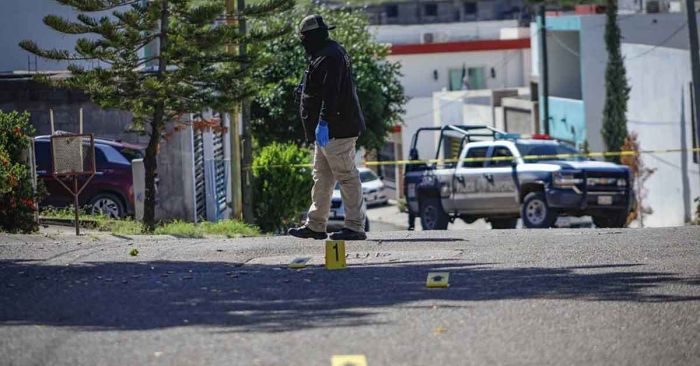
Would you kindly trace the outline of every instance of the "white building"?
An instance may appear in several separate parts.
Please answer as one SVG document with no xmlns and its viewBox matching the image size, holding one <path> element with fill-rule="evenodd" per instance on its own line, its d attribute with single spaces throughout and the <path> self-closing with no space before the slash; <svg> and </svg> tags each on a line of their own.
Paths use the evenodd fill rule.
<svg viewBox="0 0 700 366">
<path fill-rule="evenodd" d="M 525 86 L 529 81 L 530 59 L 529 29 L 517 28 L 516 20 L 496 21 L 411 25 L 384 25 L 371 27 L 371 31 L 379 42 L 391 44 L 391 52 L 387 60 L 401 64 L 401 79 L 408 101 L 400 133 L 394 134 L 389 146 L 385 149 L 383 159 L 401 159 L 408 156 L 411 139 L 417 128 L 457 122 L 449 119 L 434 121 L 442 115 L 435 108 L 441 108 L 434 101 L 433 94 L 437 92 L 512 88 Z M 399 169 L 389 173 L 385 168 L 384 173 L 388 177 L 400 176 Z M 424 149 L 429 150 L 432 146 L 425 145 Z"/>
<path fill-rule="evenodd" d="M 691 91 L 691 76 L 688 47 L 688 35 L 685 14 L 666 14 L 628 14 L 618 20 L 622 33 L 621 49 L 631 89 L 627 115 L 629 132 L 637 132 L 642 150 L 686 149 L 699 147 L 694 137 Z M 586 141 L 592 152 L 605 150 L 601 133 L 603 108 L 605 99 L 605 71 L 607 60 L 604 38 L 605 15 L 572 15 L 547 18 L 547 50 L 549 69 L 549 131 L 554 137 L 580 145 Z M 642 203 L 654 212 L 644 219 L 645 226 L 665 226 L 682 225 L 690 220 L 693 210 L 693 198 L 700 196 L 700 168 L 698 156 L 688 151 L 681 153 L 659 153 L 643 154 L 642 159 L 646 166 L 656 170 L 643 186 L 648 192 Z M 539 27 L 533 23 L 532 39 L 533 51 L 532 73 L 537 78 L 539 74 Z M 544 118 L 539 122 L 544 130 Z"/>
</svg>

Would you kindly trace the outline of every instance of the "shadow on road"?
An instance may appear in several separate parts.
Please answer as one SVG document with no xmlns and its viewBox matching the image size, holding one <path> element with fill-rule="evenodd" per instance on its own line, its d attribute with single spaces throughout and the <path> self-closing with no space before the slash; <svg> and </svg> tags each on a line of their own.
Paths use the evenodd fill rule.
<svg viewBox="0 0 700 366">
<path fill-rule="evenodd" d="M 648 303 L 686 301 L 699 301 L 700 297 L 668 292 L 679 291 L 677 286 L 652 290 L 670 284 L 699 285 L 697 279 L 682 278 L 672 273 L 631 271 L 637 266 L 628 264 L 558 268 L 499 268 L 489 264 L 437 264 L 415 263 L 353 266 L 343 271 L 327 271 L 317 266 L 297 271 L 275 266 L 256 266 L 217 262 L 192 262 L 94 263 L 66 266 L 50 266 L 19 261 L 0 261 L 0 325 L 18 324 L 84 327 L 97 330 L 104 329 L 138 330 L 182 326 L 215 326 L 232 332 L 275 332 L 317 327 L 335 327 L 377 324 L 373 314 L 388 306 L 416 306 L 413 302 L 423 300 L 445 300 L 478 301 L 535 299 L 561 299 L 585 301 L 626 301 Z M 450 289 L 425 289 L 424 284 L 427 273 L 436 270 L 451 271 Z"/>
</svg>

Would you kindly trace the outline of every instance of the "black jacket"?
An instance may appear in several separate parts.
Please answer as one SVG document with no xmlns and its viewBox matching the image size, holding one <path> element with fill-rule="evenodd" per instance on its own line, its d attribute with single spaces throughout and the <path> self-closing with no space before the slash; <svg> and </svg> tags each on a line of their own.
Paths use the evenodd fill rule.
<svg viewBox="0 0 700 366">
<path fill-rule="evenodd" d="M 328 121 L 330 138 L 339 138 L 358 137 L 365 128 L 365 123 L 352 77 L 352 71 L 350 59 L 343 47 L 335 41 L 328 40 L 324 47 L 314 53 L 303 78 L 300 105 L 300 115 L 302 120 L 307 141 L 315 142 L 315 130 L 319 120 Z"/>
</svg>

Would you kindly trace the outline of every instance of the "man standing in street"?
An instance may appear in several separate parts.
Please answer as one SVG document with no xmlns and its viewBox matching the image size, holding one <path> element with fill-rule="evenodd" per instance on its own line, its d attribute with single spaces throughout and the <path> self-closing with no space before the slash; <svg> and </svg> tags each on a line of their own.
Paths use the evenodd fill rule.
<svg viewBox="0 0 700 366">
<path fill-rule="evenodd" d="M 350 58 L 344 48 L 335 41 L 330 39 L 328 31 L 335 27 L 328 27 L 320 15 L 310 15 L 303 19 L 299 27 L 299 38 L 310 60 L 310 64 L 305 72 L 301 88 L 300 113 L 307 141 L 315 143 L 313 175 L 312 202 L 309 210 L 306 224 L 300 227 L 291 229 L 287 232 L 293 236 L 303 238 L 326 239 L 326 227 L 330 210 L 332 194 L 336 181 L 340 186 L 342 200 L 345 208 L 345 228 L 330 235 L 332 240 L 363 240 L 367 238 L 364 230 L 365 216 L 361 183 L 354 159 L 357 138 L 366 127 L 353 80 Z"/>
</svg>

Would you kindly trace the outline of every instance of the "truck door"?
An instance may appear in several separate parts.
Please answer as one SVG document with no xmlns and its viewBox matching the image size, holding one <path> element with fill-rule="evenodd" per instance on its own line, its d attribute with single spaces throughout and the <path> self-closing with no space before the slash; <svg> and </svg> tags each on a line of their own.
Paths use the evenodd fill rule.
<svg viewBox="0 0 700 366">
<path fill-rule="evenodd" d="M 514 181 L 512 164 L 514 157 L 512 152 L 508 146 L 500 145 L 496 145 L 491 147 L 487 157 L 495 159 L 486 162 L 485 172 L 482 176 L 484 180 L 484 196 L 488 197 L 489 207 L 484 211 L 495 213 L 517 213 L 519 209 L 516 186 Z"/>
<path fill-rule="evenodd" d="M 466 152 L 458 164 L 454 176 L 452 197 L 456 213 L 476 213 L 483 212 L 483 209 L 488 206 L 488 198 L 484 196 L 483 187 L 482 176 L 485 172 L 485 162 L 481 160 L 471 161 L 464 161 L 463 158 L 470 159 L 470 158 L 479 159 L 486 158 L 489 146 L 479 146 L 475 147 L 468 147 Z"/>
</svg>

